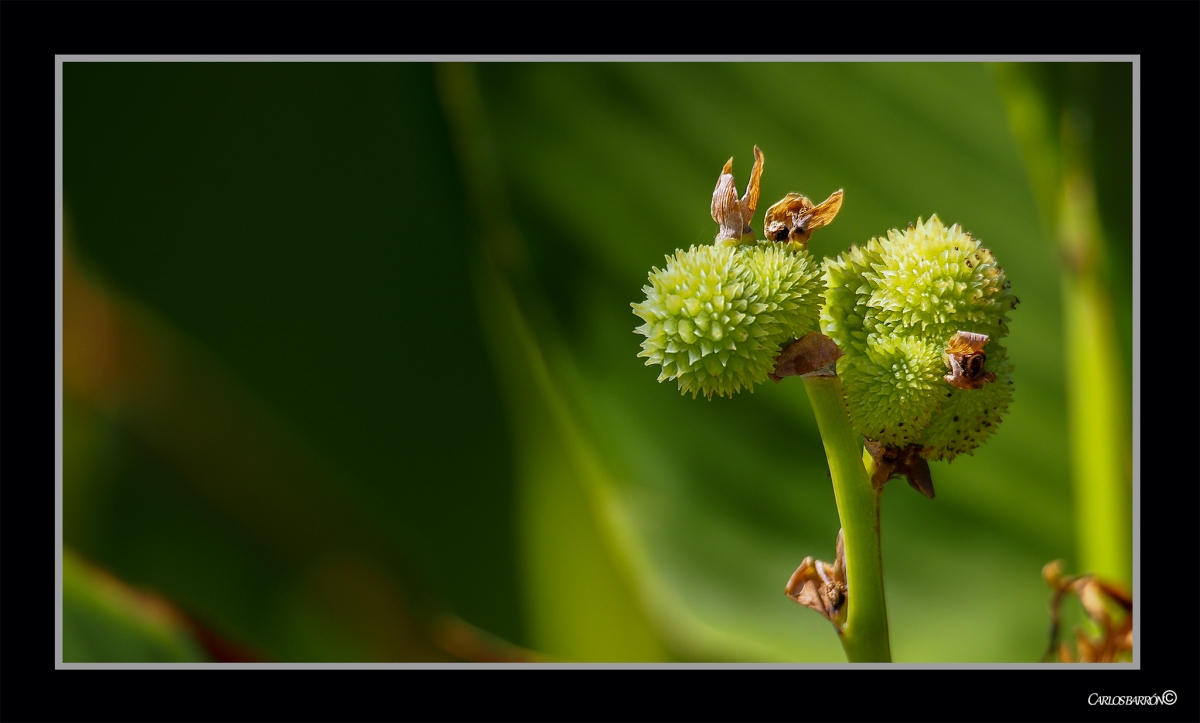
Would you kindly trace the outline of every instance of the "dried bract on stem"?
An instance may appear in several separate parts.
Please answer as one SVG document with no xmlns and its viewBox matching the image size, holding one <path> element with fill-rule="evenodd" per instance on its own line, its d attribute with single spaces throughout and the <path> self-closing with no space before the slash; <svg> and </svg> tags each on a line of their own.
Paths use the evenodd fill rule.
<svg viewBox="0 0 1200 723">
<path fill-rule="evenodd" d="M 881 489 L 890 478 L 905 477 L 910 486 L 930 499 L 934 498 L 935 493 L 928 461 L 923 455 L 924 449 L 918 445 L 912 445 L 902 448 L 889 447 L 873 440 L 864 439 L 864 447 L 871 455 L 875 465 L 875 470 L 871 480 L 874 489 Z"/>
<path fill-rule="evenodd" d="M 836 545 L 836 562 L 831 565 L 810 556 L 805 558 L 789 580 L 785 588 L 785 593 L 796 602 L 816 611 L 828 619 L 840 634 L 846 622 L 848 591 L 845 572 L 845 551 L 842 531 L 839 530 Z"/>
<path fill-rule="evenodd" d="M 832 366 L 843 353 L 839 347 L 828 337 L 818 332 L 812 332 L 784 347 L 776 359 L 775 371 L 768 376 L 776 383 L 789 376 L 801 376 L 822 371 L 829 367 L 829 374 L 835 373 Z"/>
<path fill-rule="evenodd" d="M 1128 591 L 1116 583 L 1099 579 L 1092 575 L 1062 576 L 1063 562 L 1059 560 L 1047 564 L 1043 569 L 1043 577 L 1054 592 L 1050 605 L 1051 624 L 1049 645 L 1042 662 L 1056 659 L 1060 662 L 1076 662 L 1065 642 L 1059 643 L 1061 603 L 1068 593 L 1076 593 L 1087 616 L 1100 630 L 1099 636 L 1093 639 L 1080 627 L 1075 628 L 1077 662 L 1115 662 L 1129 659 L 1133 645 L 1132 619 L 1133 601 Z M 1110 608 L 1123 611 L 1118 622 L 1110 613 Z"/>
</svg>

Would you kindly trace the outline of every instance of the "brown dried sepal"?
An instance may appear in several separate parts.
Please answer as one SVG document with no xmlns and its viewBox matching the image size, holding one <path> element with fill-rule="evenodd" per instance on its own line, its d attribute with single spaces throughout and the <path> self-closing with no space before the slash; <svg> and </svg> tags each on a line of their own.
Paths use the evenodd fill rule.
<svg viewBox="0 0 1200 723">
<path fill-rule="evenodd" d="M 832 565 L 816 560 L 810 556 L 805 558 L 789 580 L 785 588 L 785 593 L 796 602 L 816 611 L 828 619 L 840 633 L 845 624 L 847 611 L 848 591 L 845 574 L 845 554 L 842 530 L 839 530 L 836 545 L 836 562 Z"/>
<path fill-rule="evenodd" d="M 912 445 L 902 448 L 888 447 L 877 441 L 864 439 L 864 446 L 874 460 L 875 468 L 871 481 L 873 488 L 877 490 L 882 489 L 889 479 L 900 477 L 906 478 L 909 485 L 930 499 L 934 498 L 935 493 L 928 462 L 923 455 L 924 448 L 918 445 Z"/>
<path fill-rule="evenodd" d="M 724 165 L 713 194 L 711 206 L 711 217 L 720 227 L 715 242 L 739 243 L 744 237 L 753 238 L 753 230 L 750 225 L 751 218 L 757 207 L 760 191 L 760 182 L 764 160 L 761 150 L 755 145 L 754 150 L 755 160 L 745 194 L 739 200 L 732 171 L 733 160 L 732 156 Z"/>
<path fill-rule="evenodd" d="M 794 241 L 806 246 L 814 230 L 830 224 L 842 206 L 843 190 L 839 189 L 819 205 L 814 206 L 808 198 L 798 193 L 789 193 L 782 199 L 767 210 L 764 220 L 764 232 L 770 240 L 779 242 Z"/>
<path fill-rule="evenodd" d="M 783 349 L 777 357 L 774 372 L 767 375 L 776 383 L 789 376 L 799 376 L 815 373 L 832 376 L 836 373 L 834 366 L 837 359 L 844 354 L 832 339 L 818 332 L 812 332 L 791 343 Z"/>
<path fill-rule="evenodd" d="M 1113 582 L 1099 579 L 1092 575 L 1062 576 L 1062 561 L 1054 561 L 1043 567 L 1043 577 L 1054 592 L 1050 605 L 1051 622 L 1049 646 L 1042 661 L 1054 659 L 1064 662 L 1073 662 L 1069 646 L 1064 642 L 1059 643 L 1060 611 L 1063 598 L 1072 593 L 1077 595 L 1086 615 L 1100 630 L 1099 637 L 1091 638 L 1081 626 L 1075 629 L 1077 662 L 1114 662 L 1127 659 L 1132 653 L 1133 642 L 1132 621 L 1133 602 L 1130 593 L 1122 586 Z M 1117 608 L 1123 613 L 1117 621 L 1110 612 Z"/>
<path fill-rule="evenodd" d="M 985 370 L 986 356 L 982 351 L 989 339 L 987 335 L 962 331 L 958 331 L 948 344 L 945 354 L 945 363 L 952 371 L 943 378 L 954 387 L 965 390 L 976 390 L 995 380 L 995 373 Z"/>
</svg>

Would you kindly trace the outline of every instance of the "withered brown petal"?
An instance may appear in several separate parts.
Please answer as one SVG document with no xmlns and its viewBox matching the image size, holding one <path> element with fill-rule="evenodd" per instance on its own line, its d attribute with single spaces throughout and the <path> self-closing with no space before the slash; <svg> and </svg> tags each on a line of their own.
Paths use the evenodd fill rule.
<svg viewBox="0 0 1200 723">
<path fill-rule="evenodd" d="M 1089 578 L 1081 587 L 1079 591 L 1079 600 L 1089 617 L 1095 622 L 1106 628 L 1110 627 L 1111 623 L 1110 617 L 1104 606 L 1102 591 L 1093 578 Z"/>
<path fill-rule="evenodd" d="M 1056 590 L 1061 587 L 1063 564 L 1063 560 L 1055 560 L 1046 564 L 1043 568 L 1042 574 L 1045 581 L 1051 588 Z"/>
<path fill-rule="evenodd" d="M 753 151 L 755 159 L 746 191 L 741 200 L 741 204 L 746 222 L 749 223 L 749 218 L 757 208 L 760 194 L 760 184 L 764 161 L 764 157 L 759 147 L 755 145 Z"/>
<path fill-rule="evenodd" d="M 933 499 L 935 494 L 928 461 L 919 454 L 910 454 L 904 471 L 910 486 L 920 492 L 928 498 Z"/>
<path fill-rule="evenodd" d="M 822 578 L 818 566 L 824 564 L 809 557 L 805 558 L 789 580 L 784 592 L 796 602 L 817 612 L 834 623 L 834 601 L 828 599 L 826 592 L 828 585 Z"/>
<path fill-rule="evenodd" d="M 1114 602 L 1126 610 L 1132 610 L 1133 602 L 1130 593 L 1119 584 L 1103 580 L 1096 579 L 1095 584 Z"/>
<path fill-rule="evenodd" d="M 808 219 L 805 225 L 805 230 L 811 231 L 829 224 L 838 213 L 842 204 L 843 190 L 839 189 L 832 194 L 824 201 L 807 213 Z"/>
<path fill-rule="evenodd" d="M 741 204 L 737 197 L 733 176 L 728 173 L 721 173 L 712 197 L 711 216 L 720 228 L 717 239 L 739 239 L 744 224 L 742 215 Z"/>
<path fill-rule="evenodd" d="M 785 593 L 796 602 L 818 612 L 840 630 L 845 621 L 847 612 L 846 607 L 848 592 L 845 577 L 845 556 L 842 532 L 839 531 L 837 560 L 832 566 L 810 556 L 805 558 L 793 574 L 785 587 Z"/>
<path fill-rule="evenodd" d="M 909 485 L 930 499 L 934 498 L 935 493 L 928 461 L 923 456 L 924 448 L 918 445 L 912 445 L 902 448 L 887 447 L 875 440 L 864 439 L 864 447 L 873 459 L 875 468 L 871 480 L 874 489 L 881 489 L 889 479 L 902 476 L 906 478 Z"/>
<path fill-rule="evenodd" d="M 841 350 L 833 340 L 818 332 L 811 332 L 800 339 L 791 343 L 780 352 L 776 359 L 775 371 L 769 376 L 777 383 L 787 376 L 800 376 L 812 373 L 822 373 L 843 354 Z"/>
<path fill-rule="evenodd" d="M 895 470 L 896 464 L 895 454 L 889 454 L 889 449 L 881 443 L 874 440 L 864 439 L 864 447 L 873 459 L 875 468 L 871 479 L 872 487 L 877 490 L 882 489 Z"/>
<path fill-rule="evenodd" d="M 799 603 L 826 616 L 826 611 L 820 595 L 818 592 L 817 584 L 811 580 L 806 580 L 798 594 L 794 596 L 795 600 Z"/>
<path fill-rule="evenodd" d="M 946 354 L 968 354 L 981 352 L 989 340 L 987 335 L 963 331 L 960 330 L 950 339 Z"/>
<path fill-rule="evenodd" d="M 815 572 L 815 559 L 808 555 L 801 563 L 794 573 L 793 573 L 785 587 L 785 594 L 791 597 L 798 597 L 806 581 L 817 579 Z"/>
<path fill-rule="evenodd" d="M 986 384 L 995 380 L 995 374 L 989 371 L 977 378 L 973 379 L 966 375 L 958 361 L 952 357 L 948 358 L 952 360 L 952 373 L 944 375 L 944 379 L 954 387 L 964 390 L 977 390 L 982 388 Z"/>
<path fill-rule="evenodd" d="M 963 390 L 976 390 L 995 380 L 995 373 L 983 370 L 983 363 L 986 358 L 982 351 L 988 340 L 988 336 L 960 330 L 948 341 L 944 359 L 946 365 L 951 371 L 943 377 L 950 385 Z"/>
</svg>

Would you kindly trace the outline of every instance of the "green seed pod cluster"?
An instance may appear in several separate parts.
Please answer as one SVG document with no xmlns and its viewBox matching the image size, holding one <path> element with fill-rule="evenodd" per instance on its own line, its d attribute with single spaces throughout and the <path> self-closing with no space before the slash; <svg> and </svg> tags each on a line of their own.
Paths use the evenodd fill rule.
<svg viewBox="0 0 1200 723">
<path fill-rule="evenodd" d="M 639 356 L 646 358 L 646 365 L 661 365 L 659 382 L 676 378 L 681 393 L 727 396 L 766 380 L 773 369 L 782 344 L 817 329 L 820 311 L 820 266 L 802 245 L 796 243 L 754 242 L 695 246 L 667 257 L 665 269 L 652 269 L 643 302 L 631 304 L 635 314 L 645 322 L 634 331 L 645 336 Z"/>
<path fill-rule="evenodd" d="M 957 454 L 970 453 L 994 432 L 1012 397 L 1012 366 L 1000 341 L 1007 333 L 1007 313 L 1017 305 L 1003 271 L 989 250 L 957 225 L 946 228 L 936 215 L 903 231 L 894 230 L 825 262 L 825 300 L 820 321 L 822 332 L 833 339 L 845 354 L 837 363 L 854 429 L 868 439 L 896 449 L 918 444 L 928 460 L 952 460 Z M 950 351 L 959 332 L 988 337 L 977 353 L 970 386 L 955 386 L 946 377 L 953 374 Z"/>
</svg>

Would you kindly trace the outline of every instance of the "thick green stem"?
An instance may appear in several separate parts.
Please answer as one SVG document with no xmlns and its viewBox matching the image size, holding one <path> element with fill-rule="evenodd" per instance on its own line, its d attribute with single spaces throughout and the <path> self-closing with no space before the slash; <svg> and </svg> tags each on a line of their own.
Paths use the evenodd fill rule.
<svg viewBox="0 0 1200 723">
<path fill-rule="evenodd" d="M 879 521 L 879 492 L 873 489 L 863 461 L 858 435 L 851 428 L 839 378 L 834 375 L 823 376 L 816 373 L 803 376 L 826 452 L 842 527 L 847 579 L 847 619 L 839 635 L 849 662 L 891 662 L 889 635 L 884 594 Z"/>
</svg>

